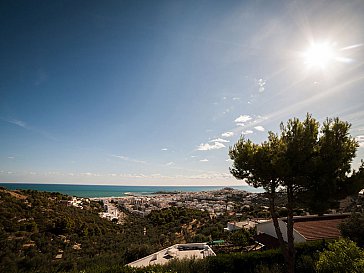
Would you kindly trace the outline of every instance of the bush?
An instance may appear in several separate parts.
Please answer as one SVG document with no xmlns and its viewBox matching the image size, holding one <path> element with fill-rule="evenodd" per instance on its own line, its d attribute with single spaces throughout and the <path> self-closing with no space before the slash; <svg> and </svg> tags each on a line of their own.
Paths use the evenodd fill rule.
<svg viewBox="0 0 364 273">
<path fill-rule="evenodd" d="M 363 247 L 364 245 L 364 214 L 362 213 L 358 213 L 354 212 L 351 216 L 350 218 L 345 221 L 340 225 L 340 229 L 343 236 L 346 237 L 355 242 L 361 247 Z"/>
<path fill-rule="evenodd" d="M 357 273 L 364 272 L 364 254 L 363 250 L 358 247 L 355 243 L 347 239 L 341 239 L 328 245 L 328 249 L 320 253 L 318 261 L 316 265 L 317 272 L 324 273 L 336 272 L 351 273 Z"/>
<path fill-rule="evenodd" d="M 214 257 L 210 257 L 207 259 L 208 263 L 208 272 L 213 273 L 227 272 L 232 273 L 239 273 L 243 272 L 252 273 L 256 272 L 256 268 L 263 265 L 268 265 L 283 264 L 284 262 L 283 256 L 279 250 L 270 250 L 261 252 L 240 253 L 228 254 L 224 254 Z"/>
</svg>

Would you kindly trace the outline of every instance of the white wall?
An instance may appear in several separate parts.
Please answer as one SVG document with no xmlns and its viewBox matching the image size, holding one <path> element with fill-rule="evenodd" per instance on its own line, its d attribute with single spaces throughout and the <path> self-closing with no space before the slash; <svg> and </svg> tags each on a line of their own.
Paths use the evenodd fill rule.
<svg viewBox="0 0 364 273">
<path fill-rule="evenodd" d="M 268 221 L 270 222 L 266 222 L 257 224 L 257 234 L 262 233 L 268 234 L 269 235 L 275 238 L 278 238 L 273 224 L 273 221 Z M 284 241 L 286 242 L 288 241 L 287 236 L 287 224 L 281 220 L 279 218 L 278 221 L 279 225 Z M 305 238 L 299 233 L 298 232 L 294 230 L 293 232 L 294 240 L 295 243 L 306 242 Z"/>
</svg>

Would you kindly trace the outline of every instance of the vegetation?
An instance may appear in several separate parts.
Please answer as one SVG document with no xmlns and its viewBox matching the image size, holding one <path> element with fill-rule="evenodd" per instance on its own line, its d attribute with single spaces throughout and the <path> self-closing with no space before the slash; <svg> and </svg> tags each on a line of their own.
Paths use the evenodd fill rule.
<svg viewBox="0 0 364 273">
<path fill-rule="evenodd" d="M 158 265 L 140 269 L 129 268 L 124 266 L 102 267 L 98 267 L 90 269 L 86 272 L 91 273 L 107 273 L 155 273 L 173 272 L 184 273 L 218 273 L 222 272 L 229 273 L 281 273 L 286 272 L 284 266 L 284 260 L 283 256 L 279 250 L 269 250 L 271 251 L 244 253 L 239 253 L 219 255 L 215 257 L 210 257 L 203 260 L 194 259 L 182 260 L 173 260 L 169 263 L 163 266 Z M 295 247 L 297 254 L 297 256 L 295 268 L 298 273 L 311 273 L 315 272 L 315 264 L 318 259 L 318 253 L 327 248 L 327 244 L 324 242 L 314 242 L 312 243 L 300 244 Z"/>
<path fill-rule="evenodd" d="M 317 272 L 322 273 L 340 272 L 345 273 L 357 273 L 364 272 L 364 254 L 363 250 L 358 247 L 355 243 L 349 240 L 345 239 L 341 239 L 328 245 L 328 249 L 320 253 L 318 261 L 316 265 Z"/>
<path fill-rule="evenodd" d="M 103 210 L 102 204 L 97 202 L 84 202 L 82 209 L 66 205 L 70 197 L 57 193 L 50 193 L 27 190 L 23 191 L 9 191 L 3 188 L 0 191 L 0 272 L 63 272 L 100 269 L 120 268 L 127 263 L 150 254 L 156 251 L 176 243 L 195 242 L 203 242 L 211 240 L 226 239 L 228 235 L 223 230 L 227 222 L 227 216 L 211 219 L 207 212 L 175 207 L 152 212 L 147 218 L 129 214 L 124 224 L 120 225 L 99 217 L 99 213 Z"/>
<path fill-rule="evenodd" d="M 280 135 L 269 132 L 268 140 L 260 144 L 255 144 L 243 137 L 230 149 L 229 154 L 234 163 L 230 171 L 238 179 L 245 179 L 246 182 L 255 187 L 263 187 L 268 195 L 270 212 L 287 266 L 287 272 L 294 272 L 294 261 L 295 257 L 293 231 L 293 221 L 294 209 L 303 205 L 312 212 L 323 213 L 339 199 L 359 191 L 363 186 L 363 163 L 359 170 L 351 173 L 351 162 L 355 156 L 358 144 L 349 134 L 350 124 L 339 120 L 338 118 L 326 120 L 320 128 L 318 122 L 308 114 L 303 122 L 296 118 L 289 120 L 286 126 L 282 123 Z M 288 245 L 284 242 L 282 233 L 279 227 L 276 202 L 278 188 L 285 195 L 287 212 L 287 231 Z"/>
<path fill-rule="evenodd" d="M 354 212 L 352 214 L 350 218 L 343 222 L 340 226 L 341 233 L 344 237 L 348 238 L 356 243 L 361 247 L 363 247 L 364 245 L 364 213 Z"/>
<path fill-rule="evenodd" d="M 174 207 L 153 212 L 147 217 L 141 217 L 129 214 L 124 224 L 120 225 L 100 218 L 98 214 L 102 209 L 102 204 L 97 202 L 85 202 L 82 209 L 65 205 L 70 197 L 57 193 L 51 193 L 32 191 L 10 191 L 0 188 L 0 272 L 33 272 L 126 273 L 161 273 L 172 272 L 185 273 L 204 272 L 208 273 L 223 272 L 248 272 L 253 273 L 276 272 L 285 272 L 284 257 L 280 250 L 274 250 L 244 253 L 243 248 L 248 242 L 252 234 L 244 230 L 237 231 L 230 233 L 222 232 L 228 218 L 227 215 L 217 219 L 211 219 L 207 213 L 200 211 Z M 181 243 L 189 241 L 200 242 L 209 240 L 224 239 L 240 252 L 227 254 L 222 254 L 202 260 L 173 260 L 165 266 L 153 266 L 141 269 L 127 267 L 125 264 L 175 243 Z M 324 241 L 295 246 L 296 259 L 295 264 L 295 272 L 316 272 L 315 264 L 319 268 L 324 268 L 324 262 L 319 262 L 319 253 L 327 250 L 327 245 Z M 361 263 L 355 257 L 354 262 L 355 268 L 360 268 Z M 324 261 L 328 254 L 323 254 L 320 261 Z M 62 253 L 62 258 L 55 257 Z"/>
</svg>

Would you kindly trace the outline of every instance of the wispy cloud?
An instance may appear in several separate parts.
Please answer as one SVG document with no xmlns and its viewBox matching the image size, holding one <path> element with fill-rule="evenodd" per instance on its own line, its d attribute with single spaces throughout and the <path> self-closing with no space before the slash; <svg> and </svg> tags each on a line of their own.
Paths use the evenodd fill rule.
<svg viewBox="0 0 364 273">
<path fill-rule="evenodd" d="M 176 164 L 173 162 L 169 162 L 165 164 L 167 165 L 165 166 L 172 166 Z"/>
<path fill-rule="evenodd" d="M 16 158 L 13 156 L 7 156 L 9 157 L 7 158 L 12 160 Z"/>
<path fill-rule="evenodd" d="M 355 137 L 356 141 L 358 141 L 359 145 L 359 147 L 364 147 L 364 135 L 360 135 Z"/>
<path fill-rule="evenodd" d="M 40 179 L 48 182 L 50 178 L 59 180 L 64 182 L 66 178 L 69 181 L 74 181 L 75 178 L 79 178 L 83 181 L 104 181 L 109 178 L 113 181 L 118 183 L 120 179 L 142 179 L 146 181 L 149 179 L 164 179 L 168 180 L 173 181 L 199 180 L 204 182 L 204 183 L 208 180 L 216 182 L 216 180 L 224 180 L 233 178 L 230 173 L 213 172 L 209 171 L 206 172 L 202 171 L 198 173 L 192 174 L 184 174 L 166 175 L 159 173 L 145 174 L 147 173 L 100 173 L 88 171 L 86 172 L 65 172 L 65 173 L 56 171 L 46 172 L 37 172 L 33 171 L 21 172 L 16 172 L 9 170 L 0 170 L 0 174 L 5 177 L 18 177 L 16 176 L 26 177 L 34 179 Z M 202 159 L 201 162 L 209 162 L 209 159 Z"/>
<path fill-rule="evenodd" d="M 0 119 L 11 124 L 17 125 L 18 126 L 22 128 L 29 129 L 31 129 L 25 122 L 17 119 L 10 119 L 2 118 Z"/>
<path fill-rule="evenodd" d="M 251 130 L 245 130 L 247 131 L 242 131 L 242 134 L 245 135 L 251 134 L 254 132 Z"/>
<path fill-rule="evenodd" d="M 169 149 L 167 148 L 162 148 L 161 151 L 167 151 Z"/>
<path fill-rule="evenodd" d="M 21 127 L 21 128 L 35 132 L 41 135 L 46 138 L 54 141 L 58 141 L 56 138 L 47 132 L 33 127 L 28 124 L 24 121 L 18 119 L 10 118 L 6 118 L 0 117 L 0 120 L 2 120 L 8 123 Z"/>
<path fill-rule="evenodd" d="M 230 131 L 228 132 L 222 133 L 221 136 L 224 137 L 231 137 L 235 134 L 234 133 Z"/>
<path fill-rule="evenodd" d="M 206 159 L 201 159 L 200 162 L 208 162 L 210 160 Z"/>
<path fill-rule="evenodd" d="M 145 164 L 148 162 L 144 161 L 130 158 L 126 156 L 120 155 L 110 155 L 113 157 L 121 159 L 125 161 L 127 161 L 137 163 Z"/>
<path fill-rule="evenodd" d="M 233 121 L 236 123 L 243 124 L 253 119 L 252 118 L 252 117 L 248 115 L 241 115 Z"/>
<path fill-rule="evenodd" d="M 258 131 L 262 131 L 261 132 L 265 131 L 265 128 L 262 126 L 255 126 L 254 129 Z"/>
<path fill-rule="evenodd" d="M 228 143 L 231 141 L 220 138 L 216 138 L 218 139 L 214 139 L 209 141 L 210 143 L 213 142 Z"/>
<path fill-rule="evenodd" d="M 98 177 L 102 176 L 101 174 L 97 173 L 87 172 L 82 173 L 78 174 L 81 176 L 94 177 Z"/>
<path fill-rule="evenodd" d="M 227 147 L 225 145 L 219 142 L 214 142 L 214 144 L 204 143 L 206 144 L 202 143 L 200 144 L 197 149 L 198 150 L 202 151 L 215 150 Z"/>
</svg>

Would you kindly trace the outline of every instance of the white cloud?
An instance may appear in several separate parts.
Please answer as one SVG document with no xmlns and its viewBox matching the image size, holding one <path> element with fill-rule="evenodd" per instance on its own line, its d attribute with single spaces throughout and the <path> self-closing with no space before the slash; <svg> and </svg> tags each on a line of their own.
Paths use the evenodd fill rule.
<svg viewBox="0 0 364 273">
<path fill-rule="evenodd" d="M 8 159 L 12 159 L 11 160 L 16 158 L 13 156 L 9 156 Z"/>
<path fill-rule="evenodd" d="M 227 147 L 223 144 L 219 142 L 214 142 L 214 144 L 205 143 L 205 144 L 202 143 L 198 146 L 197 150 L 203 151 L 214 150 L 220 149 L 223 148 Z"/>
<path fill-rule="evenodd" d="M 119 158 L 123 160 L 129 160 L 129 158 L 125 156 L 115 155 L 111 155 L 114 157 Z"/>
<path fill-rule="evenodd" d="M 241 124 L 249 121 L 253 118 L 248 115 L 240 115 L 239 117 L 235 119 L 235 123 L 238 123 Z"/>
<path fill-rule="evenodd" d="M 210 160 L 206 159 L 202 159 L 202 160 L 199 161 L 201 162 L 208 162 Z"/>
<path fill-rule="evenodd" d="M 5 120 L 10 123 L 18 126 L 24 128 L 28 129 L 27 124 L 23 121 L 15 119 L 8 119 L 10 120 Z"/>
<path fill-rule="evenodd" d="M 228 113 L 230 113 L 231 109 L 229 108 L 227 108 L 223 113 L 224 115 Z"/>
<path fill-rule="evenodd" d="M 147 164 L 146 163 L 145 161 L 144 161 L 133 159 L 130 158 L 125 156 L 119 155 L 112 155 L 112 157 L 115 157 L 123 160 L 126 161 L 137 163 Z"/>
<path fill-rule="evenodd" d="M 169 162 L 165 164 L 167 165 L 165 166 L 172 166 L 176 164 L 173 162 Z"/>
<path fill-rule="evenodd" d="M 258 131 L 262 131 L 261 132 L 265 131 L 265 128 L 262 126 L 255 126 L 254 129 Z"/>
<path fill-rule="evenodd" d="M 242 134 L 245 135 L 251 134 L 254 132 L 251 130 L 245 130 L 247 131 L 242 131 Z"/>
<path fill-rule="evenodd" d="M 46 138 L 55 141 L 57 141 L 58 140 L 47 132 L 33 127 L 29 125 L 25 122 L 17 119 L 9 119 L 0 117 L 0 120 L 2 120 L 11 124 L 13 124 L 27 130 L 29 130 L 37 133 L 40 134 Z"/>
<path fill-rule="evenodd" d="M 257 84 L 259 88 L 260 89 L 258 89 L 260 93 L 264 92 L 265 88 L 266 82 L 264 79 L 260 78 L 261 79 L 257 80 Z"/>
<path fill-rule="evenodd" d="M 224 143 L 228 143 L 231 141 L 220 138 L 217 138 L 217 139 L 210 140 L 209 142 L 217 142 Z"/>
<path fill-rule="evenodd" d="M 161 151 L 167 151 L 169 149 L 167 148 L 162 148 Z"/>
<path fill-rule="evenodd" d="M 359 144 L 359 147 L 364 147 L 364 135 L 358 135 L 360 136 L 356 136 L 355 138 L 356 142 L 357 140 Z"/>
<path fill-rule="evenodd" d="M 224 134 L 223 132 L 221 136 L 224 137 L 231 137 L 235 134 L 232 132 L 225 132 Z"/>
<path fill-rule="evenodd" d="M 192 179 L 228 179 L 234 177 L 229 173 L 205 173 L 201 174 L 195 175 L 185 177 L 185 178 Z"/>
<path fill-rule="evenodd" d="M 95 174 L 90 172 L 86 172 L 84 173 L 80 173 L 81 176 L 98 176 Z"/>
</svg>

